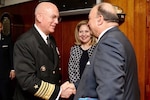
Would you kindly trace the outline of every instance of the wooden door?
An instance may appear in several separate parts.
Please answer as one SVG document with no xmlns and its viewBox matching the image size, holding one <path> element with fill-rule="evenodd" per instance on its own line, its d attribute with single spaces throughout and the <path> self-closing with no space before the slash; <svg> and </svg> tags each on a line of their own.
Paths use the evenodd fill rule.
<svg viewBox="0 0 150 100">
<path fill-rule="evenodd" d="M 146 100 L 150 100 L 150 0 L 147 0 L 147 11 L 146 9 L 147 13 L 147 18 L 146 16 L 147 20 L 147 51 L 146 51 L 148 55 L 147 57 L 147 61 L 145 62 L 147 62 L 146 69 L 146 97 L 145 95 Z"/>
</svg>

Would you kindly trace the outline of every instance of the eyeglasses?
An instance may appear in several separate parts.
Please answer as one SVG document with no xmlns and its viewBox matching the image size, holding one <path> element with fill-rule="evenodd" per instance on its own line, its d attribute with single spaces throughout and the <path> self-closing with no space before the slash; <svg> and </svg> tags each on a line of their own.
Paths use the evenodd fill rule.
<svg viewBox="0 0 150 100">
<path fill-rule="evenodd" d="M 52 20 L 56 20 L 56 18 L 58 22 L 61 22 L 62 18 L 54 15 L 50 16 L 49 16 Z"/>
</svg>

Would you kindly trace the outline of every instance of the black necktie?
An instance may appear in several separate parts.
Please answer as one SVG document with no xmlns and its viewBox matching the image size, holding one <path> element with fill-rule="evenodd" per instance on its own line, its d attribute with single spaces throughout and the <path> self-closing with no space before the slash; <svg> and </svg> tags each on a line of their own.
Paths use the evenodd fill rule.
<svg viewBox="0 0 150 100">
<path fill-rule="evenodd" d="M 52 45 L 49 37 L 47 37 L 47 42 L 49 47 L 52 47 Z"/>
</svg>

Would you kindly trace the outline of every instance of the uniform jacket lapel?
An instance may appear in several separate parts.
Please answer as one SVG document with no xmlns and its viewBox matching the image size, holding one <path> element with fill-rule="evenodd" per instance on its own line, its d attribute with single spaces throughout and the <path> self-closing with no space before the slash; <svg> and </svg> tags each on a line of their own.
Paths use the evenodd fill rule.
<svg viewBox="0 0 150 100">
<path fill-rule="evenodd" d="M 42 38 L 38 32 L 35 28 L 34 26 L 33 31 L 35 32 L 32 32 L 36 34 L 34 34 L 36 39 L 37 39 L 39 45 L 39 49 L 41 49 L 44 53 L 50 60 L 53 65 L 53 62 L 51 58 L 50 59 L 50 55 L 47 44 L 45 42 Z"/>
<path fill-rule="evenodd" d="M 49 35 L 52 46 L 54 57 L 54 68 L 56 68 L 58 66 L 59 62 L 59 58 L 56 48 L 56 44 L 55 40 L 53 36 Z"/>
</svg>

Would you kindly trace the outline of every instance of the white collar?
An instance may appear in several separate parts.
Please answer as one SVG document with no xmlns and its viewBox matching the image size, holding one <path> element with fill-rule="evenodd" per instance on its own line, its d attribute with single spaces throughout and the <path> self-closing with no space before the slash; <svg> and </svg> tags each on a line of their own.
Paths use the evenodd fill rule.
<svg viewBox="0 0 150 100">
<path fill-rule="evenodd" d="M 41 36 L 44 40 L 47 45 L 47 38 L 48 36 L 39 29 L 35 23 L 34 25 L 35 27 Z"/>
<path fill-rule="evenodd" d="M 101 38 L 106 32 L 107 31 L 116 26 L 111 26 L 113 27 L 110 27 L 106 29 L 99 35 L 98 40 L 98 42 Z"/>
</svg>

